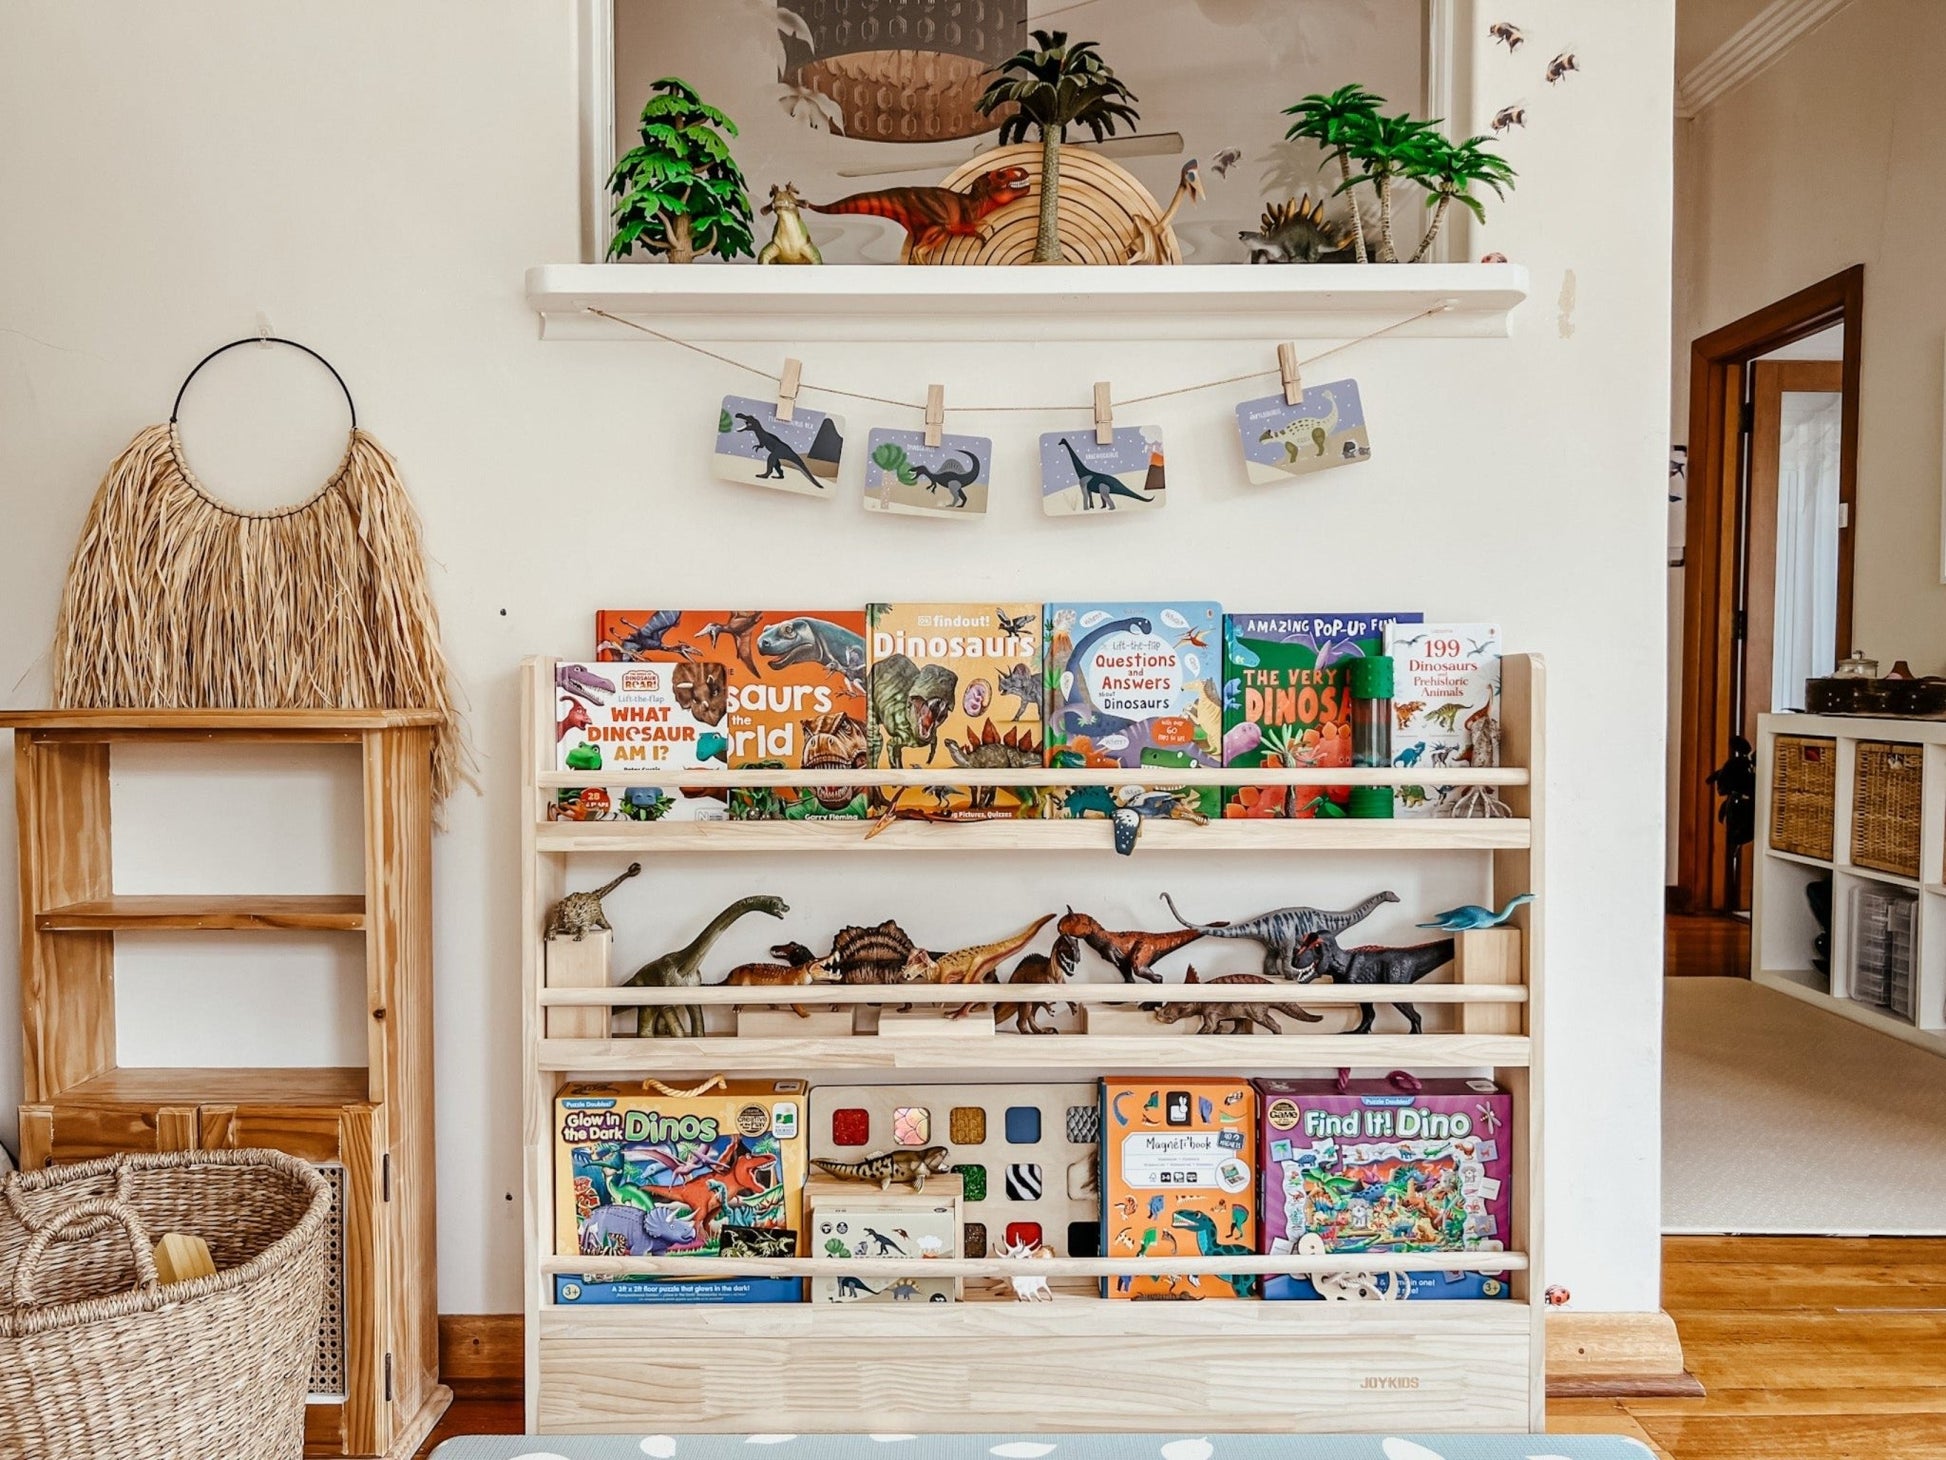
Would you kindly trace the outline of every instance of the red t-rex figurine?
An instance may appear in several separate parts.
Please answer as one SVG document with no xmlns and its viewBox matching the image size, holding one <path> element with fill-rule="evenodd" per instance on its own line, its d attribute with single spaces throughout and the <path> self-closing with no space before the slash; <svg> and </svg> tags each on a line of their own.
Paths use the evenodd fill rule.
<svg viewBox="0 0 1946 1460">
<path fill-rule="evenodd" d="M 904 260 L 924 263 L 953 237 L 984 237 L 983 221 L 992 213 L 1026 196 L 1031 186 L 1026 168 L 1011 166 L 980 173 L 964 192 L 942 187 L 899 187 L 851 195 L 829 204 L 803 203 L 804 208 L 824 214 L 859 214 L 887 218 L 899 224 L 908 232 Z"/>
</svg>

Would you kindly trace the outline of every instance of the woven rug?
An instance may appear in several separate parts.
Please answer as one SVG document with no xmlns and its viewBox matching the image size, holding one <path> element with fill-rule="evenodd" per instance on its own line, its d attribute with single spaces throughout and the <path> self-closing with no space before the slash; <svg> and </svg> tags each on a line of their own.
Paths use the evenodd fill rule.
<svg viewBox="0 0 1946 1460">
<path fill-rule="evenodd" d="M 1689 977 L 1664 980 L 1663 1225 L 1667 1234 L 1946 1236 L 1946 1059 L 1780 992 L 1743 979 Z"/>
<path fill-rule="evenodd" d="M 920 1460 L 1174 1460 L 1651 1460 L 1650 1452 L 1635 1441 L 1617 1436 L 1560 1435 L 1386 1436 L 1173 1436 L 1132 1435 L 805 1435 L 562 1436 L 552 1437 L 481 1436 L 452 1438 L 433 1452 L 433 1460 L 640 1460 L 644 1455 L 660 1460 Z"/>
</svg>

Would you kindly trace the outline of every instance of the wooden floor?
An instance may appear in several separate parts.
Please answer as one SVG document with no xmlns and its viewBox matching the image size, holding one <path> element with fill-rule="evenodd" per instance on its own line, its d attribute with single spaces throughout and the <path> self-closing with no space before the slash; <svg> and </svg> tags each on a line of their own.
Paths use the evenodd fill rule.
<svg viewBox="0 0 1946 1460">
<path fill-rule="evenodd" d="M 1665 920 L 1665 975 L 1671 977 L 1705 976 L 1748 977 L 1750 972 L 1750 925 L 1746 919 L 1712 916 L 1670 914 Z"/>
<path fill-rule="evenodd" d="M 1559 1432 L 1629 1434 L 1672 1460 L 1946 1460 L 1946 1239 L 1707 1238 L 1665 1239 L 1664 1305 L 1676 1320 L 1688 1366 L 1708 1391 L 1703 1399 L 1560 1400 L 1550 1403 L 1551 1428 Z M 514 1399 L 457 1400 L 436 1434 L 513 1432 L 521 1425 L 521 1405 Z"/>
</svg>

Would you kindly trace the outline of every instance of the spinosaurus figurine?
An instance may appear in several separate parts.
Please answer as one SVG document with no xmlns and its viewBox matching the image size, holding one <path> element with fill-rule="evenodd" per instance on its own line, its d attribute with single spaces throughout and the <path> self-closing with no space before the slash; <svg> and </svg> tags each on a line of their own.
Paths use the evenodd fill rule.
<svg viewBox="0 0 1946 1460">
<path fill-rule="evenodd" d="M 596 890 L 569 893 L 559 900 L 549 914 L 545 937 L 568 937 L 579 943 L 589 931 L 613 931 L 604 914 L 603 899 L 625 881 L 640 874 L 643 866 L 637 861 Z"/>
<path fill-rule="evenodd" d="M 646 963 L 622 987 L 700 987 L 702 960 L 716 941 L 741 918 L 757 911 L 780 919 L 789 911 L 787 904 L 775 896 L 757 895 L 738 899 L 720 911 L 690 943 Z M 639 1008 L 636 1034 L 640 1037 L 702 1037 L 705 1033 L 700 1005 L 644 1005 Z"/>
</svg>

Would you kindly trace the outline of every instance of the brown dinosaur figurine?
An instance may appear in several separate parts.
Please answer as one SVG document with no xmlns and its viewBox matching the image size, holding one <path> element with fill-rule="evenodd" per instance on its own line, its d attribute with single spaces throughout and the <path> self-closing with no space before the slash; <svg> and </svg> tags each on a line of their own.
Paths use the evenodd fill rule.
<svg viewBox="0 0 1946 1460">
<path fill-rule="evenodd" d="M 1086 944 L 1113 967 L 1125 982 L 1145 981 L 1162 982 L 1161 976 L 1151 970 L 1155 962 L 1205 935 L 1201 930 L 1185 929 L 1160 932 L 1107 930 L 1092 916 L 1075 912 L 1070 906 L 1057 925 L 1058 934 Z"/>
<path fill-rule="evenodd" d="M 1173 1024 L 1193 1019 L 1201 1023 L 1196 1033 L 1237 1035 L 1250 1034 L 1259 1026 L 1276 1035 L 1284 1032 L 1271 1015 L 1278 1013 L 1306 1022 L 1321 1022 L 1321 1017 L 1295 1005 L 1282 1003 L 1209 1003 L 1167 1003 L 1152 1011 L 1154 1018 L 1163 1023 Z M 1207 984 L 1270 984 L 1272 980 L 1263 975 L 1239 973 L 1206 980 Z M 1193 964 L 1182 981 L 1187 985 L 1203 985 Z"/>
<path fill-rule="evenodd" d="M 1009 985 L 1048 984 L 1059 986 L 1072 975 L 1078 962 L 1078 947 L 1071 938 L 1057 937 L 1052 958 L 1037 953 L 1026 955 L 1015 966 L 1007 981 Z M 995 1007 L 996 1023 L 1003 1027 L 1012 1019 L 1017 1032 L 1024 1034 L 1055 1033 L 1054 1028 L 1042 1028 L 1038 1021 L 1042 1014 L 1052 1014 L 1056 1006 L 1051 1002 L 1028 1002 L 1017 1004 L 1002 1004 Z M 1067 1006 L 1071 1013 L 1079 1007 L 1071 1002 Z"/>
<path fill-rule="evenodd" d="M 860 214 L 886 218 L 902 226 L 908 234 L 901 262 L 926 263 L 953 237 L 984 237 L 984 220 L 994 212 L 1028 195 L 1030 188 L 1029 174 L 1023 167 L 1011 166 L 979 173 L 964 192 L 936 186 L 902 186 L 851 195 L 829 204 L 801 203 L 802 208 L 825 214 Z"/>
<path fill-rule="evenodd" d="M 922 1192 L 928 1174 L 944 1174 L 949 1168 L 950 1156 L 946 1147 L 931 1146 L 920 1149 L 907 1148 L 874 1155 L 854 1164 L 825 1159 L 814 1159 L 809 1164 L 826 1174 L 841 1180 L 878 1183 L 882 1191 L 888 1189 L 897 1181 L 907 1182 L 917 1192 Z"/>
<path fill-rule="evenodd" d="M 949 953 L 929 955 L 925 976 L 928 981 L 938 984 L 969 984 L 986 981 L 993 975 L 1002 961 L 1023 949 L 1055 915 L 1049 914 L 1038 919 L 1020 932 L 1005 939 L 955 950 Z M 959 1006 L 949 1017 L 962 1018 L 971 1009 L 971 1004 Z M 916 951 L 912 959 L 917 960 L 920 955 Z"/>
<path fill-rule="evenodd" d="M 841 982 L 841 975 L 829 958 L 822 960 L 807 960 L 802 962 L 746 963 L 731 970 L 724 981 L 729 985 L 752 987 L 782 987 Z M 789 1006 L 799 1018 L 809 1018 L 808 1011 L 802 1004 Z M 803 945 L 778 945 L 787 948 L 795 948 Z"/>
</svg>

